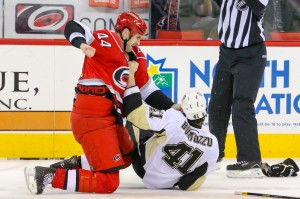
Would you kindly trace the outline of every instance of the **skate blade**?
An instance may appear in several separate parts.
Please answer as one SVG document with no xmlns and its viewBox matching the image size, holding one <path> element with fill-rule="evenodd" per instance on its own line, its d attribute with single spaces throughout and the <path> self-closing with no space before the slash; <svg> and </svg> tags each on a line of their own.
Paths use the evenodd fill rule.
<svg viewBox="0 0 300 199">
<path fill-rule="evenodd" d="M 24 169 L 24 173 L 27 187 L 30 192 L 34 194 L 37 194 L 37 184 L 35 179 L 35 175 L 36 171 L 35 168 L 31 168 L 25 167 Z"/>
<path fill-rule="evenodd" d="M 264 176 L 264 175 L 261 170 L 261 169 L 256 168 L 258 169 L 251 169 L 243 171 L 237 170 L 228 170 L 227 173 L 227 177 L 232 178 L 263 178 Z"/>
</svg>

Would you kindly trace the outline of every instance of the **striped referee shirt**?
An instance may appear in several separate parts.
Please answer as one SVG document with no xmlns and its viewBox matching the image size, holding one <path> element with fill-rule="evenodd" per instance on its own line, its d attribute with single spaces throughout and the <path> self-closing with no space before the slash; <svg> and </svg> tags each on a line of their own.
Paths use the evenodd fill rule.
<svg viewBox="0 0 300 199">
<path fill-rule="evenodd" d="M 265 40 L 263 24 L 263 21 L 265 9 L 268 3 L 268 0 L 222 0 L 221 10 L 218 27 L 219 38 L 224 45 L 229 48 L 240 48 L 248 46 L 259 43 Z"/>
</svg>

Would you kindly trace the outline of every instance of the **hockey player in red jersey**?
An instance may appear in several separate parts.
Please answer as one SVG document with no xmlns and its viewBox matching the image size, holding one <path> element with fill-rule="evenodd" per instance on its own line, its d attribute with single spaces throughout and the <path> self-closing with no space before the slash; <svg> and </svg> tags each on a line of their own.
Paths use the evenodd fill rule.
<svg viewBox="0 0 300 199">
<path fill-rule="evenodd" d="M 64 169 L 69 167 L 55 167 L 55 165 L 49 168 L 45 167 L 25 168 L 25 175 L 27 186 L 30 192 L 37 194 L 41 194 L 47 185 L 51 183 L 53 187 L 77 192 L 102 193 L 112 193 L 119 187 L 119 170 L 125 168 L 131 164 L 131 153 L 134 147 L 129 135 L 123 124 L 123 96 L 127 85 L 129 70 L 128 65 L 133 64 L 139 67 L 135 75 L 137 85 L 140 89 L 144 100 L 152 106 L 158 109 L 167 109 L 173 106 L 178 107 L 156 87 L 152 80 L 147 73 L 146 59 L 143 53 L 138 47 L 141 38 L 146 32 L 147 27 L 144 21 L 140 16 L 133 12 L 122 12 L 118 18 L 115 27 L 116 32 L 104 29 L 92 31 L 82 23 L 75 21 L 68 22 L 65 29 L 65 37 L 75 47 L 80 48 L 85 55 L 81 76 L 75 89 L 76 95 L 71 116 L 71 125 L 73 134 L 77 142 L 81 145 L 85 155 L 84 156 L 64 161 L 62 164 L 71 164 L 75 162 L 75 169 Z M 87 163 L 88 167 L 83 166 L 77 162 Z"/>
</svg>

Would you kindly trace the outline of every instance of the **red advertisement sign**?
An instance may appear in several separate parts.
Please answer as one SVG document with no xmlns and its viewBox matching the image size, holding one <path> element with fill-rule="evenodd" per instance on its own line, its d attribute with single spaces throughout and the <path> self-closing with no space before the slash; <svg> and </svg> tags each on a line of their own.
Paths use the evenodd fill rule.
<svg viewBox="0 0 300 199">
<path fill-rule="evenodd" d="M 149 0 L 130 0 L 130 8 L 148 8 L 149 6 Z"/>
<path fill-rule="evenodd" d="M 94 7 L 105 7 L 117 9 L 119 8 L 119 0 L 89 0 L 89 6 Z"/>
</svg>

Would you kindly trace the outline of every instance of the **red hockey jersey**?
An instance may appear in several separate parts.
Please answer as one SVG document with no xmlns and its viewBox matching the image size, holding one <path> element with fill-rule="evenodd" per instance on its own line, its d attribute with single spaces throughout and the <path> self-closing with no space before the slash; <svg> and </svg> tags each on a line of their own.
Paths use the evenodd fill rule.
<svg viewBox="0 0 300 199">
<path fill-rule="evenodd" d="M 93 38 L 91 38 L 91 43 L 88 44 L 96 49 L 95 56 L 91 58 L 85 57 L 81 76 L 79 80 L 79 84 L 83 85 L 94 86 L 106 85 L 109 89 L 111 93 L 115 95 L 119 103 L 119 104 L 123 104 L 123 95 L 127 85 L 128 77 L 129 73 L 128 62 L 129 61 L 126 57 L 122 48 L 121 42 L 119 38 L 116 33 L 105 29 L 101 30 L 97 30 L 93 32 Z M 146 59 L 144 54 L 140 50 L 137 46 L 133 47 L 133 52 L 135 55 L 139 64 L 137 72 L 135 73 L 136 83 L 139 88 L 143 87 L 148 81 L 149 77 L 147 72 Z"/>
</svg>

